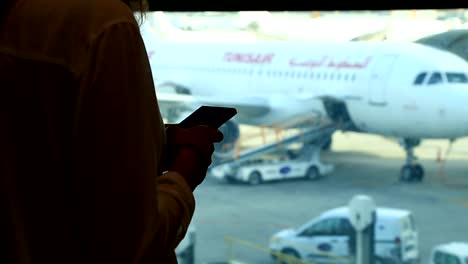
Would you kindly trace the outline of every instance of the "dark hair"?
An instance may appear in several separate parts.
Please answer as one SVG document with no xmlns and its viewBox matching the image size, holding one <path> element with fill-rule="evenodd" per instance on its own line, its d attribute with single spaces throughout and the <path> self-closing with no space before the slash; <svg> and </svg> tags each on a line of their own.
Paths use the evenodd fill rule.
<svg viewBox="0 0 468 264">
<path fill-rule="evenodd" d="M 11 6 L 13 4 L 13 0 L 0 0 L 0 16 L 4 15 Z"/>
<path fill-rule="evenodd" d="M 120 0 L 123 2 L 133 11 L 136 12 L 140 13 L 139 14 L 137 18 L 139 24 L 141 25 L 143 22 L 146 10 L 148 10 L 148 4 L 147 0 Z"/>
<path fill-rule="evenodd" d="M 148 8 L 148 2 L 145 0 L 120 0 L 124 3 L 130 8 L 134 11 L 143 14 Z M 10 6 L 12 3 L 13 5 L 14 0 L 0 0 L 0 14 L 2 14 L 6 12 Z"/>
<path fill-rule="evenodd" d="M 134 11 L 139 11 L 144 12 L 148 7 L 148 2 L 145 0 L 120 0 L 122 1 Z"/>
</svg>

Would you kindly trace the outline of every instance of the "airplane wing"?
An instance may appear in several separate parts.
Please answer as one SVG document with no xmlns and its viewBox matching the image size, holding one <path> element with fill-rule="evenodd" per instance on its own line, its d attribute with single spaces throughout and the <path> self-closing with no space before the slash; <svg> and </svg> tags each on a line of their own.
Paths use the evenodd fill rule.
<svg viewBox="0 0 468 264">
<path fill-rule="evenodd" d="M 271 96 L 253 96 L 238 96 L 234 95 L 216 96 L 208 95 L 206 96 L 194 95 L 184 92 L 179 93 L 171 90 L 162 90 L 157 91 L 158 104 L 162 112 L 169 111 L 172 109 L 176 109 L 179 111 L 192 111 L 202 105 L 233 107 L 238 110 L 238 115 L 240 118 L 244 115 L 247 117 L 258 117 L 266 114 L 273 110 L 274 107 Z M 310 93 L 303 93 L 294 95 L 289 97 L 299 104 L 307 104 L 308 100 L 319 99 L 324 101 L 326 100 L 341 101 L 343 102 L 350 98 L 354 97 L 351 90 L 336 89 L 331 87 L 325 91 L 318 91 Z M 179 85 L 172 85 L 172 86 L 182 90 L 190 91 L 188 89 Z M 283 98 L 278 100 L 285 100 Z"/>
<path fill-rule="evenodd" d="M 252 117 L 257 116 L 261 116 L 267 114 L 271 109 L 268 101 L 264 98 L 252 96 L 253 97 L 241 97 L 225 96 L 221 97 L 211 96 L 196 96 L 188 94 L 182 94 L 157 92 L 157 97 L 159 106 L 162 112 L 170 111 L 170 109 L 177 109 L 180 111 L 192 111 L 202 105 L 216 106 L 233 107 L 238 110 L 238 115 L 241 119 L 243 115 Z"/>
<path fill-rule="evenodd" d="M 329 87 L 326 91 L 322 91 L 311 93 L 304 93 L 294 96 L 298 99 L 300 99 L 305 102 L 307 101 L 305 100 L 319 99 L 323 101 L 327 100 L 331 100 L 344 102 L 350 99 L 357 97 L 355 93 L 355 91 L 352 91 L 340 88 Z"/>
<path fill-rule="evenodd" d="M 327 89 L 318 89 L 308 92 L 303 92 L 289 96 L 286 98 L 282 95 L 275 94 L 251 95 L 247 96 L 245 95 L 227 94 L 219 95 L 192 95 L 189 88 L 176 83 L 169 82 L 158 85 L 156 93 L 161 114 L 173 123 L 173 118 L 178 119 L 186 113 L 190 113 L 202 105 L 215 106 L 233 107 L 237 109 L 236 119 L 240 120 L 250 120 L 253 118 L 266 116 L 272 111 L 281 111 L 285 106 L 289 107 L 294 106 L 296 107 L 316 105 L 318 100 L 323 101 L 324 105 L 318 105 L 315 113 L 320 115 L 325 114 L 323 107 L 330 103 L 345 103 L 348 99 L 352 98 L 355 91 L 338 87 L 330 87 Z"/>
</svg>

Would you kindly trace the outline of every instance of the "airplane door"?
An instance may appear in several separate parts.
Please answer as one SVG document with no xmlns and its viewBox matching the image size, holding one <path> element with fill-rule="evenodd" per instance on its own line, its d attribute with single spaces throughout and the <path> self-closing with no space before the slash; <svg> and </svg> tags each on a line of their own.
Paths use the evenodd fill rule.
<svg viewBox="0 0 468 264">
<path fill-rule="evenodd" d="M 368 99 L 369 104 L 378 105 L 384 105 L 387 103 L 386 98 L 386 94 L 388 82 L 388 78 L 391 71 L 394 63 L 398 55 L 392 55 L 388 54 L 378 58 L 371 70 L 369 85 L 369 101 Z"/>
</svg>

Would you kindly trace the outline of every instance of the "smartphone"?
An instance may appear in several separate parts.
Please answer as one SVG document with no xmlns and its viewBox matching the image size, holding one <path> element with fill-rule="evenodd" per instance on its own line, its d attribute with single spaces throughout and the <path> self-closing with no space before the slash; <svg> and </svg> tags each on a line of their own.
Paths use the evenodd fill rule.
<svg viewBox="0 0 468 264">
<path fill-rule="evenodd" d="M 204 125 L 209 126 L 214 128 L 218 128 L 220 127 L 238 113 L 235 108 L 228 107 L 208 106 L 201 106 L 186 118 L 179 123 L 179 127 L 180 126 L 184 128 L 189 128 L 198 125 Z"/>
</svg>

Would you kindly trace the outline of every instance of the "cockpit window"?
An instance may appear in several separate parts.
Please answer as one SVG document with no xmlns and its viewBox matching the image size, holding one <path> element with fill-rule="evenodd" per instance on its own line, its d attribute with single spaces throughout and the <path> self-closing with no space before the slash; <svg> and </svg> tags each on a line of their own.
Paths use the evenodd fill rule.
<svg viewBox="0 0 468 264">
<path fill-rule="evenodd" d="M 468 83 L 468 78 L 466 74 L 464 73 L 448 72 L 447 74 L 446 72 L 447 81 L 450 83 Z"/>
<path fill-rule="evenodd" d="M 427 74 L 427 72 L 423 72 L 419 74 L 418 74 L 415 79 L 413 84 L 415 85 L 419 85 L 422 84 Z"/>
<path fill-rule="evenodd" d="M 442 74 L 438 72 L 434 72 L 436 73 L 433 73 L 429 79 L 428 84 L 434 84 L 441 83 L 443 81 L 442 78 Z"/>
</svg>

